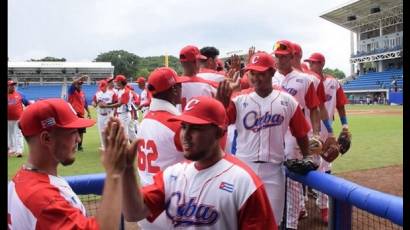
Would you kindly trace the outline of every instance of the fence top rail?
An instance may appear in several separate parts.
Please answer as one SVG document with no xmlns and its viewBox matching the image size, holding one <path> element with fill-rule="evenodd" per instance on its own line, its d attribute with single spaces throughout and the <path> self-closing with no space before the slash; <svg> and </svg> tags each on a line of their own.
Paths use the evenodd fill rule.
<svg viewBox="0 0 410 230">
<path fill-rule="evenodd" d="M 388 194 L 359 185 L 339 177 L 317 171 L 313 171 L 304 176 L 286 170 L 287 175 L 294 180 L 302 183 L 320 191 L 336 199 L 350 204 L 373 214 L 389 220 L 396 224 L 403 226 L 403 198 L 394 195 Z"/>
</svg>

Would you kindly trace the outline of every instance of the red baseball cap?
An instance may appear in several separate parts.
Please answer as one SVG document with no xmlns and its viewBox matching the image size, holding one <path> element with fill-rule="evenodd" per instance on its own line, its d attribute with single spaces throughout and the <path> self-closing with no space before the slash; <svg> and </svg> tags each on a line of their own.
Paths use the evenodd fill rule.
<svg viewBox="0 0 410 230">
<path fill-rule="evenodd" d="M 167 67 L 160 67 L 151 72 L 151 73 L 148 78 L 148 85 L 147 89 L 153 94 L 159 93 L 167 90 L 173 86 L 178 83 L 187 82 L 185 81 L 191 80 L 187 77 L 182 77 L 178 76 L 176 72 L 171 68 Z"/>
<path fill-rule="evenodd" d="M 224 107 L 221 102 L 211 97 L 205 96 L 200 96 L 198 97 L 194 97 L 189 100 L 186 105 L 183 112 L 180 116 L 175 116 L 169 119 L 171 121 L 182 121 L 191 124 L 205 125 L 206 124 L 213 124 L 224 130 L 226 129 L 226 112 Z"/>
<path fill-rule="evenodd" d="M 306 62 L 316 62 L 325 63 L 325 57 L 320 53 L 317 52 L 312 54 L 311 55 L 309 58 L 304 60 Z"/>
<path fill-rule="evenodd" d="M 273 50 L 274 50 L 273 53 L 274 54 L 284 55 L 293 54 L 293 45 L 290 41 L 284 40 L 280 40 L 275 43 Z"/>
<path fill-rule="evenodd" d="M 201 54 L 199 50 L 196 46 L 189 45 L 185 47 L 180 51 L 180 55 L 179 58 L 181 62 L 191 62 L 199 59 L 206 60 L 207 58 L 207 57 Z"/>
<path fill-rule="evenodd" d="M 292 43 L 293 45 L 293 54 L 296 56 L 302 56 L 303 52 L 302 54 L 302 49 L 300 45 L 296 43 Z"/>
<path fill-rule="evenodd" d="M 258 71 L 259 72 L 263 72 L 269 69 L 270 68 L 276 69 L 275 65 L 275 61 L 273 57 L 269 54 L 265 52 L 257 52 L 251 57 L 250 62 L 245 68 L 245 71 L 252 70 Z"/>
<path fill-rule="evenodd" d="M 13 81 L 14 80 L 8 80 L 8 86 L 12 85 L 16 85 L 18 83 Z"/>
<path fill-rule="evenodd" d="M 41 131 L 55 127 L 64 128 L 84 128 L 93 126 L 95 123 L 95 121 L 91 119 L 79 118 L 76 113 L 72 106 L 63 99 L 52 98 L 52 99 L 41 100 L 29 105 L 23 112 L 21 117 L 19 121 L 19 126 L 24 136 L 32 136 L 40 133 Z"/>
<path fill-rule="evenodd" d="M 101 89 L 105 89 L 107 86 L 107 81 L 106 80 L 103 80 L 99 81 L 99 88 Z"/>
<path fill-rule="evenodd" d="M 138 83 L 145 83 L 145 81 L 146 81 L 144 77 L 140 77 L 135 81 Z"/>
<path fill-rule="evenodd" d="M 114 82 L 119 82 L 126 83 L 127 81 L 126 77 L 123 75 L 116 75 L 115 79 L 114 77 Z"/>
</svg>

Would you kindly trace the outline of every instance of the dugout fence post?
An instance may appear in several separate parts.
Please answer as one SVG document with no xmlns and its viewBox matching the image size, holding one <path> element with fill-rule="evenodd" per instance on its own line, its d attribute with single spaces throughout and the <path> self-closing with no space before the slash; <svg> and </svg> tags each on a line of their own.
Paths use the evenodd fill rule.
<svg viewBox="0 0 410 230">
<path fill-rule="evenodd" d="M 331 230 L 351 230 L 352 228 L 352 207 L 353 206 L 348 203 L 338 200 L 332 197 L 329 197 L 329 222 L 328 229 Z"/>
</svg>

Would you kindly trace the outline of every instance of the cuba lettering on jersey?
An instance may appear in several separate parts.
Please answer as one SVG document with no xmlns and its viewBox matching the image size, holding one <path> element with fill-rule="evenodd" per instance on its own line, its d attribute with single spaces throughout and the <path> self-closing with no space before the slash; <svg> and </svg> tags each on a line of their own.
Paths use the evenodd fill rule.
<svg viewBox="0 0 410 230">
<path fill-rule="evenodd" d="M 217 71 L 215 70 L 210 69 L 206 68 L 201 68 L 197 76 L 206 80 L 212 81 L 217 83 L 222 82 L 225 78 L 225 76 Z"/>
<path fill-rule="evenodd" d="M 117 97 L 114 91 L 112 90 L 107 90 L 104 92 L 100 90 L 95 94 L 95 95 L 93 99 L 97 104 L 100 102 L 104 102 L 105 104 L 109 104 L 115 102 L 113 101 L 117 100 Z M 114 111 L 113 110 L 112 108 L 103 108 L 97 107 L 97 114 L 101 114 L 106 115 Z"/>
<path fill-rule="evenodd" d="M 227 111 L 229 119 L 229 123 L 235 123 L 236 127 L 238 131 L 236 156 L 246 161 L 263 161 L 275 163 L 281 163 L 284 159 L 283 143 L 285 134 L 297 109 L 298 104 L 294 98 L 287 93 L 280 90 L 274 89 L 271 94 L 264 98 L 260 97 L 253 88 L 241 91 L 238 95 L 233 96 Z"/>
<path fill-rule="evenodd" d="M 187 162 L 179 163 L 169 167 L 162 173 L 156 175 L 154 184 L 143 188 L 144 202 L 152 213 L 146 218 L 150 221 L 154 220 L 163 210 L 166 215 L 166 224 L 163 229 L 183 228 L 188 229 L 247 229 L 246 226 L 252 226 L 256 229 L 277 229 L 274 219 L 264 187 L 260 180 L 250 168 L 230 154 L 225 154 L 224 158 L 208 168 L 200 170 L 195 169 L 194 162 Z"/>
<path fill-rule="evenodd" d="M 186 103 L 193 97 L 202 96 L 206 96 L 213 97 L 217 94 L 216 93 L 217 84 L 210 81 L 208 81 L 198 77 L 189 77 L 190 80 L 182 83 L 181 100 L 181 108 L 185 108 Z"/>
<path fill-rule="evenodd" d="M 153 183 L 153 176 L 160 171 L 164 170 L 167 167 L 176 163 L 184 161 L 185 159 L 179 143 L 179 131 L 180 127 L 179 122 L 169 122 L 168 119 L 174 115 L 166 111 L 149 111 L 140 124 L 140 129 L 137 135 L 137 138 L 143 138 L 139 142 L 137 148 L 137 160 L 136 162 L 142 186 L 148 185 Z"/>
<path fill-rule="evenodd" d="M 87 218 L 85 209 L 78 196 L 74 193 L 69 185 L 63 178 L 32 171 L 21 169 L 17 173 L 8 186 L 8 221 L 9 229 L 98 229 L 96 218 Z"/>
</svg>

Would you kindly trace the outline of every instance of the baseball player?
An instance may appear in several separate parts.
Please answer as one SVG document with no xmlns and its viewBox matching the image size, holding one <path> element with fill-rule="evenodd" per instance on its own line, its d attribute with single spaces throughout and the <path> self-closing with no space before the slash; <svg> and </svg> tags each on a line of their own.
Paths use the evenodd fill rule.
<svg viewBox="0 0 410 230">
<path fill-rule="evenodd" d="M 189 45 L 181 49 L 179 58 L 182 66 L 184 70 L 184 76 L 189 78 L 191 80 L 182 83 L 182 96 L 181 103 L 183 109 L 187 103 L 192 97 L 199 96 L 204 96 L 215 97 L 216 91 L 217 83 L 203 79 L 198 76 L 199 66 L 199 60 L 205 60 L 206 58 L 203 54 L 202 56 L 197 46 Z"/>
<path fill-rule="evenodd" d="M 137 136 L 139 140 L 137 148 L 137 166 L 141 185 L 144 186 L 154 183 L 153 176 L 157 173 L 165 169 L 169 166 L 184 160 L 181 144 L 179 139 L 180 123 L 167 121 L 172 117 L 181 114 L 176 106 L 181 100 L 181 83 L 189 79 L 177 76 L 177 74 L 172 68 L 162 67 L 154 70 L 149 76 L 147 88 L 152 95 L 149 111 L 140 124 L 139 132 Z M 166 223 L 166 216 L 163 212 L 153 223 L 143 220 L 138 223 L 142 229 L 163 229 L 163 224 Z"/>
<path fill-rule="evenodd" d="M 274 84 L 279 85 L 295 98 L 304 112 L 306 119 L 310 124 L 313 132 L 309 132 L 309 137 L 314 137 L 319 143 L 320 131 L 320 113 L 319 109 L 320 103 L 312 79 L 302 72 L 295 70 L 292 66 L 292 60 L 294 57 L 294 50 L 293 45 L 290 41 L 282 40 L 275 43 L 273 55 L 274 54 L 277 60 L 277 64 L 278 70 L 272 80 Z M 304 201 L 303 194 L 303 188 L 301 184 L 289 178 L 287 180 L 287 189 L 286 191 L 288 199 L 293 199 L 289 202 L 287 202 L 287 220 L 286 227 L 292 229 L 297 229 L 299 214 L 302 208 L 301 205 Z M 288 130 L 285 140 L 285 151 L 287 159 L 299 159 L 303 157 L 297 145 L 297 141 Z M 315 163 L 318 165 L 320 164 L 320 159 L 318 156 Z"/>
<path fill-rule="evenodd" d="M 126 221 L 135 221 L 146 217 L 149 222 L 155 220 L 161 212 L 166 212 L 166 221 L 162 229 L 182 228 L 193 229 L 277 229 L 273 213 L 270 207 L 264 185 L 257 175 L 245 164 L 231 155 L 224 152 L 219 145 L 219 140 L 224 134 L 226 128 L 225 123 L 226 113 L 222 104 L 211 97 L 204 96 L 192 98 L 187 104 L 181 116 L 176 116 L 171 120 L 182 121 L 180 137 L 184 156 L 188 161 L 172 165 L 154 176 L 154 183 L 139 190 L 136 181 L 134 168 L 126 168 L 123 177 L 123 193 L 128 195 L 124 200 L 123 213 Z"/>
<path fill-rule="evenodd" d="M 328 113 L 325 106 L 326 98 L 323 82 L 317 74 L 311 71 L 307 68 L 302 66 L 301 60 L 303 55 L 302 49 L 300 45 L 292 41 L 293 49 L 293 53 L 294 55 L 292 61 L 291 59 L 292 66 L 294 69 L 304 74 L 312 81 L 318 98 L 320 103 L 319 106 L 320 116 L 323 123 L 326 129 L 330 136 L 324 138 L 323 140 L 321 135 L 321 141 L 324 142 L 329 138 L 333 137 L 333 130 L 330 124 Z M 305 208 L 305 204 L 304 200 L 300 197 L 298 198 L 302 201 L 300 211 L 298 216 L 296 212 L 300 209 L 292 210 L 295 206 L 290 204 L 287 215 L 289 218 L 289 222 L 293 223 L 289 225 L 294 227 L 298 225 L 298 219 L 301 218 L 307 217 L 307 211 Z M 310 117 L 310 110 L 306 109 L 305 114 L 306 117 Z M 313 137 L 312 131 L 308 134 Z M 310 119 L 306 120 L 310 123 Z"/>
<path fill-rule="evenodd" d="M 202 47 L 200 51 L 201 55 L 205 56 L 207 58 L 203 59 L 200 59 L 200 67 L 199 72 L 197 76 L 206 80 L 212 81 L 216 83 L 218 83 L 224 80 L 225 79 L 225 75 L 218 72 L 217 69 L 217 63 L 219 52 L 219 50 L 214 47 Z"/>
<path fill-rule="evenodd" d="M 118 102 L 110 105 L 105 105 L 105 108 L 116 108 L 115 113 L 117 115 L 125 129 L 123 130 L 130 141 L 134 141 L 136 138 L 136 133 L 135 128 L 134 121 L 131 114 L 133 97 L 130 88 L 126 87 L 127 83 L 127 78 L 123 75 L 117 75 L 113 81 L 115 85 L 117 90 L 116 95 L 117 93 Z"/>
<path fill-rule="evenodd" d="M 285 150 L 283 145 L 288 128 L 290 128 L 292 134 L 296 139 L 306 161 L 312 161 L 308 155 L 308 138 L 307 134 L 310 128 L 304 116 L 301 108 L 293 97 L 278 87 L 274 88 L 272 84 L 272 78 L 275 72 L 275 62 L 272 56 L 264 52 L 257 52 L 252 56 L 251 61 L 244 69 L 248 72 L 249 80 L 254 87 L 244 90 L 230 98 L 229 87 L 226 86 L 226 82 L 221 83 L 218 89 L 217 98 L 224 102 L 227 109 L 229 124 L 235 123 L 238 132 L 236 156 L 250 166 L 262 180 L 266 188 L 270 204 L 274 212 L 277 225 L 281 224 L 285 200 L 285 177 L 283 165 L 285 158 Z"/>
<path fill-rule="evenodd" d="M 317 74 L 323 82 L 326 96 L 325 108 L 326 107 L 328 113 L 328 117 L 332 118 L 334 117 L 335 107 L 338 111 L 343 130 L 348 132 L 348 125 L 346 115 L 345 106 L 348 102 L 341 85 L 333 76 L 329 75 L 323 73 L 323 69 L 325 64 L 325 57 L 320 53 L 314 53 L 307 59 L 304 60 L 309 63 L 310 70 Z M 322 220 L 326 223 L 328 222 L 328 196 L 325 194 L 319 192 L 317 203 L 321 211 L 321 216 Z M 334 134 L 327 131 L 329 130 L 327 126 L 331 126 L 331 124 L 326 124 L 323 121 L 322 125 L 321 134 L 322 139 L 330 138 L 328 137 Z M 331 173 L 331 164 L 323 159 L 322 160 L 318 170 L 327 173 Z"/>
<path fill-rule="evenodd" d="M 45 99 L 34 103 L 26 108 L 20 118 L 19 125 L 26 140 L 29 148 L 29 156 L 27 161 L 8 184 L 8 229 L 117 229 L 120 222 L 122 197 L 121 190 L 121 174 L 126 166 L 126 155 L 124 150 L 127 147 L 123 133 L 118 121 L 108 123 L 107 134 L 110 138 L 106 138 L 106 148 L 102 155 L 102 161 L 106 174 L 102 197 L 96 217 L 87 217 L 85 208 L 78 197 L 73 191 L 65 179 L 59 176 L 57 170 L 59 164 L 66 166 L 74 163 L 76 147 L 80 140 L 79 129 L 95 125 L 95 120 L 79 118 L 71 105 L 62 99 Z"/>
<path fill-rule="evenodd" d="M 23 156 L 24 148 L 24 141 L 23 136 L 19 127 L 18 126 L 18 122 L 23 112 L 23 105 L 27 107 L 30 103 L 23 94 L 17 91 L 15 87 L 17 83 L 11 80 L 8 80 L 8 107 L 7 111 L 8 129 L 8 156 L 12 156 L 21 157 Z"/>
<path fill-rule="evenodd" d="M 135 81 L 138 83 L 138 87 L 142 90 L 140 96 L 140 103 L 139 108 L 141 111 L 143 115 L 143 117 L 147 114 L 150 103 L 150 98 L 151 98 L 147 91 L 145 86 L 145 82 L 146 82 L 144 77 L 140 77 Z"/>
<path fill-rule="evenodd" d="M 99 83 L 99 89 L 94 96 L 92 100 L 92 105 L 98 109 L 96 110 L 97 116 L 97 125 L 100 138 L 101 146 L 102 149 L 104 149 L 103 137 L 102 134 L 110 117 L 114 116 L 114 110 L 111 108 L 106 108 L 106 105 L 109 105 L 117 102 L 118 100 L 117 96 L 113 90 L 108 89 L 107 81 L 102 79 Z"/>
<path fill-rule="evenodd" d="M 78 117 L 83 118 L 84 118 L 85 112 L 86 110 L 87 112 L 87 118 L 91 118 L 91 114 L 88 108 L 88 104 L 83 90 L 82 89 L 82 85 L 88 78 L 87 74 L 82 76 L 74 79 L 68 90 L 68 101 L 72 106 L 76 112 Z M 81 139 L 80 143 L 78 145 L 78 149 L 79 151 L 83 151 L 82 142 L 83 144 L 83 134 L 86 133 L 86 130 L 87 129 L 83 128 L 79 130 Z"/>
</svg>

